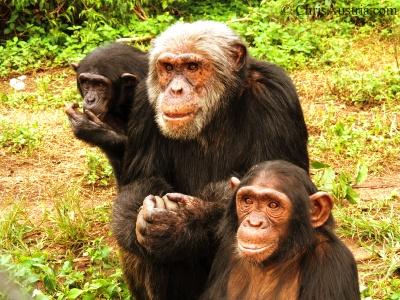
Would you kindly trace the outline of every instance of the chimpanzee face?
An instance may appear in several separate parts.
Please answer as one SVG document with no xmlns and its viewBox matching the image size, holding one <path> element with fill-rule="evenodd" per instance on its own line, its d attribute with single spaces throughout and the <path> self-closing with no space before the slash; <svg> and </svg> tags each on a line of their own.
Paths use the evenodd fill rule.
<svg viewBox="0 0 400 300">
<path fill-rule="evenodd" d="M 285 237 L 290 220 L 292 209 L 292 204 L 290 199 L 282 192 L 276 189 L 274 185 L 268 182 L 260 182 L 247 186 L 243 186 L 237 191 L 236 198 L 236 206 L 239 224 L 240 224 L 237 233 L 237 245 L 240 257 L 241 256 L 260 263 L 272 255 L 278 248 L 281 239 Z"/>
<path fill-rule="evenodd" d="M 239 225 L 237 231 L 237 249 L 240 257 L 257 263 L 261 263 L 280 251 L 281 245 L 289 239 L 296 238 L 291 231 L 294 228 L 307 228 L 313 235 L 313 228 L 317 228 L 323 226 L 328 221 L 333 204 L 332 198 L 326 192 L 316 192 L 310 196 L 300 197 L 296 196 L 296 192 L 288 192 L 296 189 L 300 183 L 295 181 L 289 182 L 288 179 L 271 172 L 259 172 L 244 185 L 240 186 L 240 180 L 234 177 L 230 180 L 232 188 L 239 188 L 236 193 L 235 200 L 237 217 Z M 302 218 L 298 218 L 297 214 L 301 214 Z"/>
<path fill-rule="evenodd" d="M 189 24 L 184 28 L 179 28 L 186 33 L 177 36 L 173 27 L 162 34 L 154 41 L 150 55 L 148 83 L 149 99 L 156 112 L 156 120 L 163 134 L 171 138 L 180 139 L 190 139 L 197 138 L 203 129 L 213 118 L 216 111 L 224 105 L 224 95 L 237 88 L 238 72 L 245 64 L 247 55 L 246 48 L 237 36 L 225 25 L 216 25 L 210 26 L 208 22 L 193 24 Z M 194 34 L 194 32 L 203 32 L 203 28 L 198 26 L 209 26 L 211 30 L 206 33 Z"/>
<path fill-rule="evenodd" d="M 84 99 L 84 103 L 83 108 L 91 111 L 97 116 L 102 119 L 109 109 L 110 104 L 112 99 L 112 84 L 111 80 L 104 76 L 96 74 L 90 73 L 81 73 L 78 77 L 79 88 Z"/>
</svg>

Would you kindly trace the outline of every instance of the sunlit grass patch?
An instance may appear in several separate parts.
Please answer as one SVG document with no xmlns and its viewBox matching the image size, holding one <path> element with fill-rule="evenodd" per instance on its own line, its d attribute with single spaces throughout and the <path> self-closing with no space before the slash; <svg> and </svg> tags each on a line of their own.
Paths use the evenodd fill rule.
<svg viewBox="0 0 400 300">
<path fill-rule="evenodd" d="M 6 270 L 8 275 L 31 294 L 35 294 L 35 299 L 76 299 L 129 299 L 129 294 L 126 286 L 123 281 L 115 244 L 111 239 L 108 225 L 111 206 L 110 202 L 89 205 L 85 200 L 79 183 L 63 185 L 59 182 L 48 186 L 48 190 L 43 196 L 43 201 L 39 201 L 33 211 L 28 199 L 14 199 L 15 204 L 9 205 L 3 211 L 0 221 L 0 270 Z M 6 200 L 12 204 L 12 199 Z"/>
<path fill-rule="evenodd" d="M 370 252 L 372 256 L 369 260 L 359 264 L 360 276 L 362 283 L 368 288 L 364 294 L 367 295 L 375 295 L 373 299 L 396 299 L 399 291 L 400 276 L 399 272 L 400 268 L 400 214 L 399 195 L 394 194 L 390 197 L 381 199 L 374 199 L 366 201 L 361 201 L 355 204 L 346 206 L 338 205 L 335 207 L 334 214 L 338 224 L 337 232 L 343 237 L 351 238 L 359 243 L 362 247 Z M 388 294 L 393 296 L 391 298 L 387 298 Z"/>
<path fill-rule="evenodd" d="M 332 97 L 340 101 L 361 105 L 370 104 L 374 104 L 374 105 L 385 102 L 390 103 L 400 99 L 400 71 L 393 68 L 386 68 L 385 70 L 364 72 L 349 70 L 340 70 L 335 72 L 329 85 L 329 91 Z"/>
<path fill-rule="evenodd" d="M 42 134 L 39 127 L 38 123 L 10 123 L 0 118 L 0 147 L 4 148 L 7 152 L 16 153 L 21 153 L 30 154 L 37 148 L 41 145 L 42 139 Z"/>
<path fill-rule="evenodd" d="M 65 72 L 57 74 L 58 73 L 40 75 L 33 80 L 29 74 L 25 90 L 17 91 L 14 90 L 9 87 L 4 91 L 0 91 L 0 107 L 22 109 L 26 111 L 34 111 L 54 109 L 63 108 L 65 104 L 73 102 L 80 102 L 81 98 L 77 90 L 75 81 L 70 75 L 72 71 L 69 73 Z M 70 77 L 69 81 L 65 80 Z"/>
<path fill-rule="evenodd" d="M 92 185 L 107 186 L 111 184 L 113 178 L 113 170 L 110 164 L 103 154 L 97 149 L 93 150 L 86 151 L 86 155 L 85 159 L 86 163 L 86 171 L 84 177 L 85 183 Z"/>
</svg>

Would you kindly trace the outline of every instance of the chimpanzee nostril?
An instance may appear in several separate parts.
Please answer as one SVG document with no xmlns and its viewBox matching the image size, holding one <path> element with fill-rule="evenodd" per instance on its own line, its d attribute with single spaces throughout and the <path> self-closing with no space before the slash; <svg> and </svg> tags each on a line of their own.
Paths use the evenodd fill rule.
<svg viewBox="0 0 400 300">
<path fill-rule="evenodd" d="M 255 227 L 264 227 L 266 221 L 264 216 L 260 215 L 257 213 L 251 213 L 248 217 L 248 226 Z"/>
<path fill-rule="evenodd" d="M 85 102 L 89 104 L 91 104 L 95 102 L 96 98 L 94 95 L 89 95 L 85 97 Z"/>
</svg>

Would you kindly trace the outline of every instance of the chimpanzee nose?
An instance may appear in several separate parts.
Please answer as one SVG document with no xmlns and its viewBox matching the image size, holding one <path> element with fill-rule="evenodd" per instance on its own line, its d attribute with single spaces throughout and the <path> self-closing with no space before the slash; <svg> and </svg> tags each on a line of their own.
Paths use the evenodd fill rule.
<svg viewBox="0 0 400 300">
<path fill-rule="evenodd" d="M 85 101 L 89 104 L 91 104 L 96 101 L 95 100 L 96 98 L 92 95 L 88 95 L 85 99 Z"/>
<path fill-rule="evenodd" d="M 260 228 L 258 227 L 264 227 L 265 223 L 265 217 L 260 215 L 261 214 L 255 213 L 253 213 L 249 215 L 248 220 L 248 226 Z"/>
<path fill-rule="evenodd" d="M 182 94 L 183 90 L 183 86 L 182 86 L 181 82 L 180 82 L 177 80 L 173 82 L 171 86 L 171 91 L 174 95 L 178 95 Z"/>
</svg>

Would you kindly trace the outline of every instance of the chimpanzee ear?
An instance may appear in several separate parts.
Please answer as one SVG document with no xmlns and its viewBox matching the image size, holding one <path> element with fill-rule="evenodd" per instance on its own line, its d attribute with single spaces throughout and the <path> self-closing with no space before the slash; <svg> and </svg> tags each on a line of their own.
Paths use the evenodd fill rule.
<svg viewBox="0 0 400 300">
<path fill-rule="evenodd" d="M 236 69 L 239 70 L 243 67 L 246 62 L 247 52 L 246 46 L 242 44 L 236 44 L 232 46 L 233 53 L 233 57 L 236 64 Z"/>
<path fill-rule="evenodd" d="M 79 68 L 79 64 L 77 63 L 71 63 L 70 65 L 73 69 L 76 73 L 78 68 Z"/>
<path fill-rule="evenodd" d="M 239 185 L 240 184 L 240 180 L 236 177 L 231 177 L 230 182 L 230 186 L 232 190 L 236 189 Z"/>
<path fill-rule="evenodd" d="M 121 76 L 121 78 L 122 82 L 125 87 L 135 87 L 138 81 L 137 76 L 133 74 L 129 73 L 123 73 Z"/>
<path fill-rule="evenodd" d="M 318 192 L 310 196 L 311 206 L 311 223 L 314 228 L 317 228 L 324 225 L 326 223 L 330 216 L 333 205 L 333 200 L 331 196 L 327 193 L 325 192 Z"/>
</svg>

